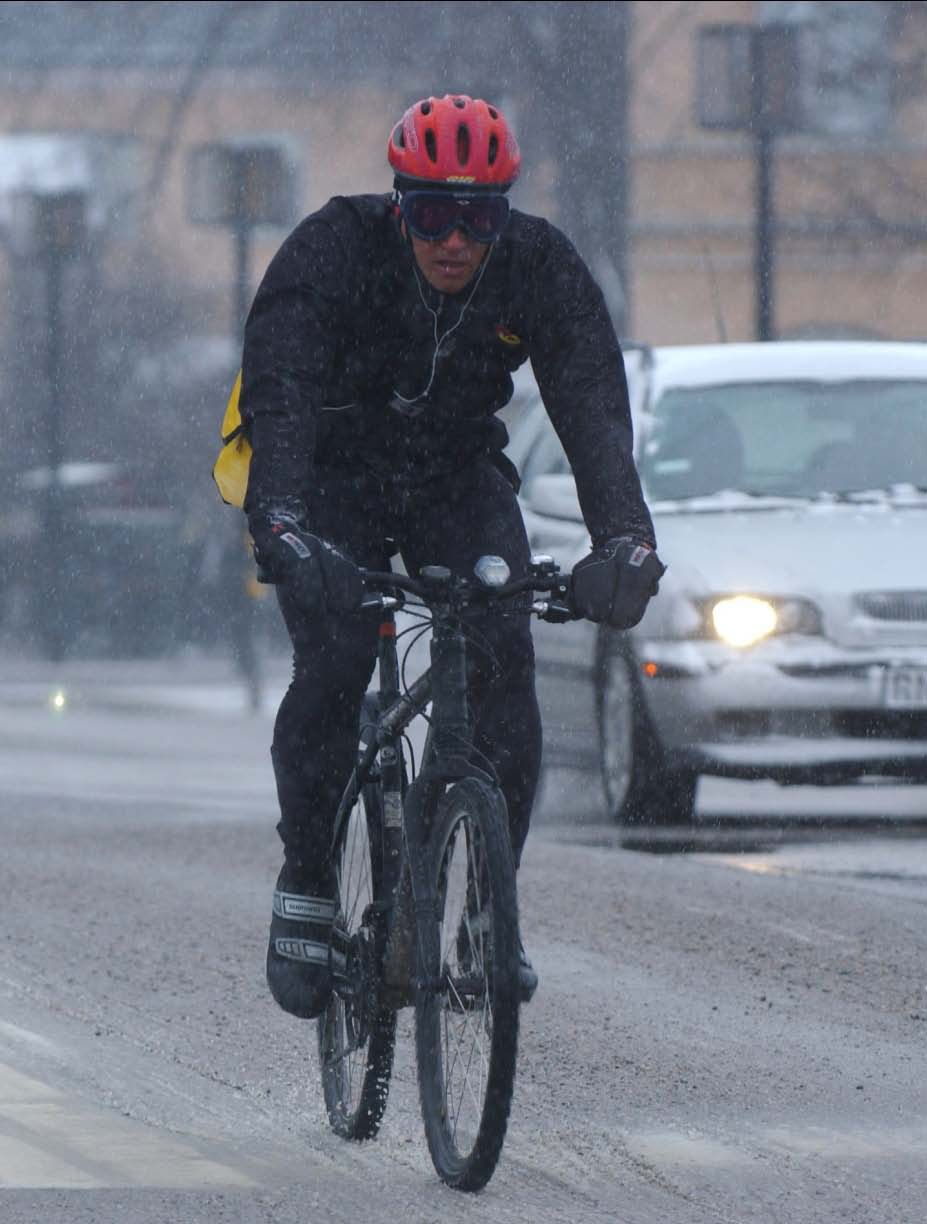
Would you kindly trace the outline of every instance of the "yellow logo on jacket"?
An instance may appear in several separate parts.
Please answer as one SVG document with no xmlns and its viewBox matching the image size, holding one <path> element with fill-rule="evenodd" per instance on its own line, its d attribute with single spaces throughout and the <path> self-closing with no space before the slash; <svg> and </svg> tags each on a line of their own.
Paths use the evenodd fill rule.
<svg viewBox="0 0 927 1224">
<path fill-rule="evenodd" d="M 505 344 L 511 346 L 517 346 L 522 343 L 521 338 L 516 334 L 508 329 L 505 325 L 499 324 L 496 328 L 497 337 Z"/>
</svg>

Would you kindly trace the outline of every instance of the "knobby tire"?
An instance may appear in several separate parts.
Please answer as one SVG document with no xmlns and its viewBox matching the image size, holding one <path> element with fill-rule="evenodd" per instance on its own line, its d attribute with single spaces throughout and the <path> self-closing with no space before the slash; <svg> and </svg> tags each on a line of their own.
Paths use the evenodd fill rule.
<svg viewBox="0 0 927 1224">
<path fill-rule="evenodd" d="M 482 1190 L 494 1172 L 504 1141 L 515 1083 L 520 997 L 517 895 L 505 804 L 499 791 L 473 778 L 454 784 L 436 804 L 428 850 L 430 878 L 435 888 L 442 963 L 422 975 L 416 997 L 416 1049 L 421 1108 L 428 1145 L 436 1172 L 450 1187 L 464 1191 Z M 473 897 L 478 892 L 480 910 L 486 917 L 464 926 L 461 914 L 475 908 Z M 461 876 L 461 853 L 466 879 Z M 471 927 L 481 928 L 475 937 Z"/>
<path fill-rule="evenodd" d="M 376 1137 L 387 1103 L 393 1061 L 397 1013 L 383 1006 L 368 1009 L 364 1039 L 357 1043 L 351 1035 L 357 1033 L 357 1008 L 335 991 L 324 1015 L 318 1021 L 319 1057 L 325 1103 L 331 1128 L 344 1139 L 363 1141 Z M 381 831 L 383 827 L 382 796 L 376 782 L 365 785 L 345 829 L 338 855 L 341 911 L 348 936 L 356 936 L 366 905 L 380 895 L 382 859 Z"/>
</svg>

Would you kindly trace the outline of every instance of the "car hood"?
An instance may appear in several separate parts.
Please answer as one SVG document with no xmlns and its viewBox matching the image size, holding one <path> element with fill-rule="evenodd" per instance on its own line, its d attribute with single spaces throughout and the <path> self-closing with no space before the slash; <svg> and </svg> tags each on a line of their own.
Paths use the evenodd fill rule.
<svg viewBox="0 0 927 1224">
<path fill-rule="evenodd" d="M 923 556 L 927 541 L 927 499 L 921 498 L 906 502 L 883 500 L 864 503 L 801 502 L 785 507 L 760 503 L 750 506 L 698 510 L 690 513 L 663 509 L 658 502 L 653 508 L 659 550 L 664 561 L 686 577 L 687 585 L 707 591 L 751 589 L 779 593 L 806 594 L 814 590 L 847 592 L 874 589 L 910 589 L 918 584 L 918 557 Z"/>
<path fill-rule="evenodd" d="M 746 590 L 801 594 L 819 590 L 844 592 L 877 589 L 912 589 L 922 584 L 917 576 L 927 540 L 927 494 L 901 488 L 894 494 L 859 495 L 857 500 L 764 498 L 731 491 L 685 502 L 650 502 L 660 556 L 672 569 L 675 583 L 682 582 L 694 593 Z M 534 547 L 553 547 L 564 564 L 574 564 L 589 547 L 573 479 L 552 474 L 535 480 L 536 496 L 522 505 Z"/>
</svg>

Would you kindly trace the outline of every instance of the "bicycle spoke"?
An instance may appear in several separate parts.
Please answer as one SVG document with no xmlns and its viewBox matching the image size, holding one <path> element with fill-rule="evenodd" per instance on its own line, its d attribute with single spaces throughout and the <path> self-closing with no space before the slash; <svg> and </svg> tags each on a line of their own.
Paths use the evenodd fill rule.
<svg viewBox="0 0 927 1224">
<path fill-rule="evenodd" d="M 372 888 L 366 830 L 362 825 L 362 820 L 352 815 L 349 828 L 348 840 L 342 861 L 342 890 L 341 903 L 348 929 L 353 930 L 360 921 L 359 909 L 366 905 L 372 894 Z"/>
<path fill-rule="evenodd" d="M 483 1073 L 486 1066 L 486 1060 L 481 1057 L 478 1061 L 480 1073 L 480 1088 L 478 1092 L 473 1091 L 470 1076 L 470 1072 L 475 1053 L 472 1046 L 466 1068 L 462 1074 L 462 1085 L 459 1094 L 459 1103 L 455 1111 L 453 1107 L 453 1090 L 448 1086 L 448 1115 L 453 1118 L 452 1134 L 457 1141 L 460 1112 L 469 1091 L 473 1107 L 476 1111 L 478 1120 L 482 1110 L 484 1078 Z M 445 1058 L 449 1068 L 449 1078 L 453 1078 L 450 1074 L 454 1069 L 460 1049 L 459 1041 L 453 1059 L 448 1051 Z M 447 1034 L 447 1025 L 444 1032 Z"/>
<path fill-rule="evenodd" d="M 474 1041 L 469 1048 L 469 1055 L 466 1061 L 466 1066 L 461 1075 L 463 1086 L 460 1093 L 461 1108 L 465 1094 L 464 1088 L 469 1089 L 473 1104 L 478 1113 L 482 1110 L 484 1073 L 488 1067 L 488 1059 L 483 1052 L 483 1034 L 474 1032 Z M 461 1052 L 465 1034 L 460 1031 L 453 1057 L 448 1052 L 447 1057 L 449 1078 L 453 1078 L 450 1073 L 454 1071 L 458 1063 L 458 1056 Z M 473 1091 L 470 1077 L 473 1061 L 477 1058 L 479 1070 L 480 1089 L 477 1093 Z M 445 1034 L 447 1035 L 450 1026 L 445 1022 Z M 479 1043 L 479 1056 L 477 1056 L 477 1043 Z"/>
<path fill-rule="evenodd" d="M 459 1046 L 466 1035 L 465 1030 L 468 1030 L 474 1042 L 478 1041 L 482 1043 L 487 1033 L 485 1025 L 474 1027 L 471 1019 L 472 1011 L 467 1009 L 464 1004 L 463 1013 L 457 1025 L 460 1032 Z M 447 1013 L 445 1013 L 445 1027 L 447 1028 L 451 1025 Z M 491 1023 L 487 1031 L 491 1033 Z M 485 1009 L 483 1013 L 484 1019 L 486 1014 Z"/>
<path fill-rule="evenodd" d="M 465 1135 L 470 1143 L 474 1141 L 483 1111 L 489 1070 L 489 1047 L 492 1031 L 491 995 L 487 978 L 490 968 L 488 952 L 491 941 L 485 927 L 484 852 L 477 829 L 462 821 L 448 839 L 441 874 L 445 905 L 441 942 L 447 992 L 442 1018 L 444 1081 L 447 1114 L 455 1144 Z"/>
<path fill-rule="evenodd" d="M 373 935 L 368 925 L 368 909 L 376 897 L 377 867 L 371 852 L 371 829 L 375 837 L 380 827 L 379 792 L 370 787 L 358 797 L 342 829 L 337 864 L 339 892 L 338 947 L 340 958 L 335 967 L 335 990 L 327 1010 L 319 1023 L 319 1045 L 323 1087 L 331 1125 L 343 1138 L 370 1139 L 376 1134 L 384 1110 L 392 1062 L 396 1014 L 378 1009 L 372 1002 L 369 987 Z"/>
<path fill-rule="evenodd" d="M 422 1106 L 429 1146 L 437 1171 L 448 1184 L 462 1190 L 479 1190 L 491 1175 L 502 1147 L 514 1081 L 518 1023 L 517 965 L 517 903 L 504 805 L 490 786 L 470 779 L 455 784 L 444 797 L 432 868 L 439 905 L 436 937 L 441 956 L 442 988 L 437 992 L 422 992 L 417 1003 L 416 1028 Z"/>
</svg>

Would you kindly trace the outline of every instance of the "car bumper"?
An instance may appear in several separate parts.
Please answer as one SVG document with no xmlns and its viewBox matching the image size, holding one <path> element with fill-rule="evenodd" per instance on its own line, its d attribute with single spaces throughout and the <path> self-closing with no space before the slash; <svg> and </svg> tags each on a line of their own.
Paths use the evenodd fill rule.
<svg viewBox="0 0 927 1224">
<path fill-rule="evenodd" d="M 714 643 L 644 641 L 637 644 L 646 706 L 662 743 L 674 758 L 702 772 L 741 778 L 768 778 L 787 783 L 840 783 L 866 776 L 894 776 L 927 782 L 927 690 L 921 681 L 927 678 L 927 647 L 900 647 L 882 651 L 844 649 L 825 643 L 771 644 L 769 648 L 742 653 Z M 907 690 L 896 684 L 899 677 L 907 682 Z"/>
</svg>

